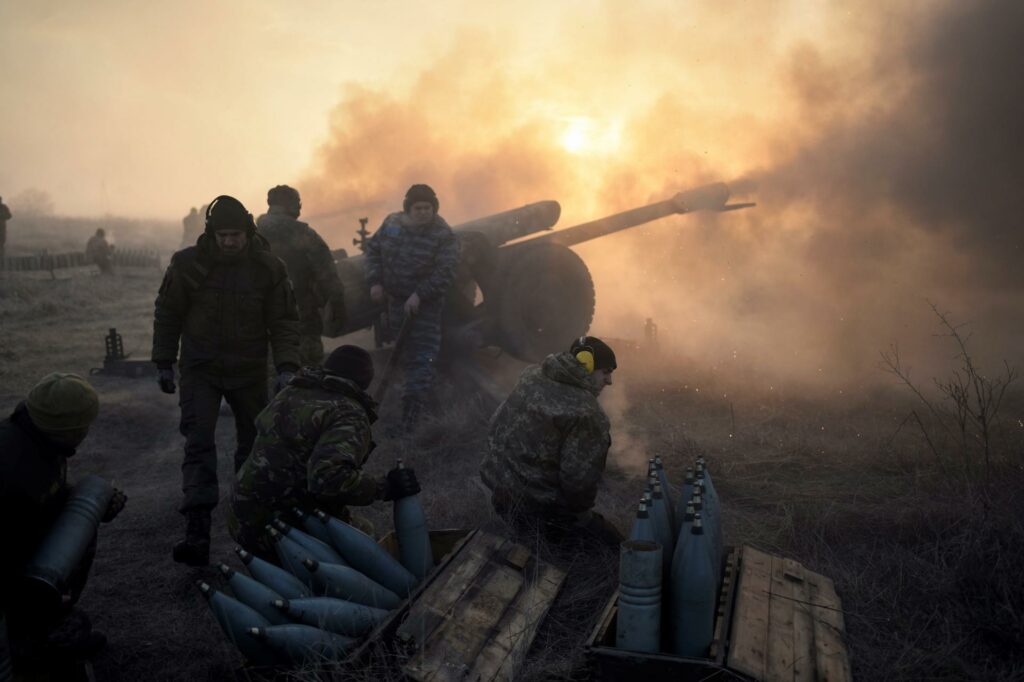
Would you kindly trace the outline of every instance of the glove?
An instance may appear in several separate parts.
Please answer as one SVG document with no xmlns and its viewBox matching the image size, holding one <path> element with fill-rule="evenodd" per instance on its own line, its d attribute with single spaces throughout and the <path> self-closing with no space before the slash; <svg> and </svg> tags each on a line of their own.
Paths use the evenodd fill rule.
<svg viewBox="0 0 1024 682">
<path fill-rule="evenodd" d="M 381 499 L 388 500 L 396 500 L 411 496 L 419 493 L 421 489 L 413 469 L 411 468 L 395 468 L 388 472 L 385 480 L 384 495 Z"/>
<path fill-rule="evenodd" d="M 289 370 L 279 371 L 275 384 L 275 393 L 279 392 L 295 377 L 295 373 Z"/>
<path fill-rule="evenodd" d="M 175 377 L 173 367 L 163 368 L 158 369 L 158 381 L 160 388 L 164 393 L 171 394 L 175 393 L 176 391 Z"/>
<path fill-rule="evenodd" d="M 123 509 L 127 500 L 125 493 L 118 489 L 114 488 L 113 495 L 110 500 L 101 521 L 105 523 L 112 522 Z"/>
</svg>

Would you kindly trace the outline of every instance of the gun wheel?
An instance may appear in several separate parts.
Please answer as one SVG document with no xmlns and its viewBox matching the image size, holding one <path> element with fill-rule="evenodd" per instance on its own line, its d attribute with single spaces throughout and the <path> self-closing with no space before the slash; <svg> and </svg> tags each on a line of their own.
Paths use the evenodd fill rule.
<svg viewBox="0 0 1024 682">
<path fill-rule="evenodd" d="M 572 339 L 586 333 L 593 318 L 595 307 L 595 294 L 593 282 L 586 265 L 576 253 L 564 246 L 553 244 L 538 244 L 519 247 L 507 259 L 498 280 L 501 284 L 498 314 L 498 343 L 510 354 L 524 361 L 538 362 L 551 353 L 567 349 Z"/>
</svg>

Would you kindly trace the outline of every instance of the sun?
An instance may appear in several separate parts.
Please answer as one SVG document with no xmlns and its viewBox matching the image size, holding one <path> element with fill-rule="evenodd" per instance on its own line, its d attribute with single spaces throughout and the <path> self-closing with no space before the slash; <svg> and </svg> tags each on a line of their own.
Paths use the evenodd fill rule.
<svg viewBox="0 0 1024 682">
<path fill-rule="evenodd" d="M 621 128 L 617 123 L 605 124 L 585 116 L 565 117 L 565 128 L 559 139 L 560 146 L 568 152 L 576 155 L 591 154 L 609 154 L 617 150 L 621 141 Z"/>
</svg>

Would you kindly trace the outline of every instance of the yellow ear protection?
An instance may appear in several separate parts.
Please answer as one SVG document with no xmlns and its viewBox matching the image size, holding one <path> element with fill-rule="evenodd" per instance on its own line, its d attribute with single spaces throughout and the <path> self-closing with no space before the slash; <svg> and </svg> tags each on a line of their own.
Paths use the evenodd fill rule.
<svg viewBox="0 0 1024 682">
<path fill-rule="evenodd" d="M 577 350 L 574 357 L 585 367 L 587 374 L 593 373 L 595 369 L 595 361 L 593 348 L 586 344 L 586 336 L 581 336 L 577 341 Z"/>
</svg>

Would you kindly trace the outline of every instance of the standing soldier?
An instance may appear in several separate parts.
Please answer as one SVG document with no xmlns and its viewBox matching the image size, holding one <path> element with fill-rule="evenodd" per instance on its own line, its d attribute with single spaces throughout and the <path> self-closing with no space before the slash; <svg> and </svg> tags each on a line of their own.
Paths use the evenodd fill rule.
<svg viewBox="0 0 1024 682">
<path fill-rule="evenodd" d="M 7 221 L 11 219 L 12 215 L 9 209 L 2 201 L 2 197 L 0 197 L 0 270 L 5 269 L 5 255 L 6 227 Z"/>
<path fill-rule="evenodd" d="M 454 233 L 443 218 L 437 214 L 439 203 L 434 191 L 428 185 L 416 184 L 407 191 L 403 205 L 403 212 L 390 214 L 366 245 L 366 281 L 370 288 L 370 298 L 376 303 L 384 303 L 390 332 L 396 336 L 406 322 L 410 326 L 404 348 L 400 349 L 405 379 L 403 398 L 403 422 L 400 430 L 408 433 L 414 429 L 433 386 L 441 339 L 441 323 L 445 299 L 458 267 L 459 249 Z"/>
<path fill-rule="evenodd" d="M 301 201 L 298 191 L 286 185 L 280 185 L 268 190 L 268 212 L 257 219 L 257 225 L 261 233 L 268 241 L 274 254 L 285 262 L 295 294 L 299 313 L 300 357 L 303 366 L 315 366 L 322 364 L 324 352 L 322 340 L 323 324 L 319 310 L 325 305 L 330 305 L 331 325 L 338 331 L 343 326 L 345 317 L 344 291 L 329 248 L 315 230 L 306 223 L 297 220 L 301 210 Z"/>
<path fill-rule="evenodd" d="M 372 358 L 365 350 L 356 346 L 345 345 L 334 350 L 321 367 L 304 367 L 283 391 L 277 394 L 256 420 L 257 436 L 252 452 L 239 471 L 232 494 L 227 523 L 232 536 L 247 550 L 261 556 L 273 556 L 273 551 L 263 530 L 277 515 L 288 514 L 294 507 L 311 514 L 317 508 L 360 527 L 371 535 L 373 530 L 368 521 L 351 515 L 347 506 L 366 506 L 377 500 L 395 499 L 418 493 L 419 487 L 412 469 L 393 469 L 386 477 L 374 478 L 361 470 L 373 449 L 371 426 L 376 419 L 375 402 L 365 392 L 374 377 Z"/>
<path fill-rule="evenodd" d="M 481 465 L 481 480 L 492 490 L 492 505 L 514 528 L 539 529 L 550 539 L 556 542 L 572 536 L 588 536 L 615 546 L 624 539 L 618 530 L 593 510 L 598 484 L 603 473 L 611 441 L 609 420 L 596 399 L 604 387 L 612 384 L 612 373 L 617 367 L 613 350 L 597 337 L 586 336 L 575 340 L 568 351 L 549 355 L 542 364 L 525 368 L 512 392 L 491 417 L 487 452 Z"/>
<path fill-rule="evenodd" d="M 203 231 L 203 227 L 202 220 L 196 208 L 192 207 L 189 213 L 183 220 L 183 237 L 181 247 L 184 248 L 195 244 L 197 239 Z"/>
<path fill-rule="evenodd" d="M 286 384 L 298 367 L 298 317 L 293 293 L 284 264 L 270 253 L 267 243 L 257 233 L 251 213 L 234 197 L 218 196 L 206 211 L 206 226 L 196 245 L 177 252 L 172 258 L 155 303 L 153 359 L 159 370 L 159 385 L 165 393 L 175 393 L 173 362 L 177 362 L 180 339 L 181 409 L 180 429 L 186 440 L 182 467 L 184 500 L 179 510 L 187 517 L 186 539 L 174 545 L 173 560 L 198 567 L 208 563 L 211 511 L 219 500 L 215 432 L 222 397 L 230 405 L 235 419 L 237 446 L 234 459 L 235 472 L 246 459 L 255 437 L 254 418 L 267 405 L 267 348 L 269 340 L 280 386 Z"/>
<path fill-rule="evenodd" d="M 114 247 L 107 242 L 105 236 L 105 232 L 102 228 L 98 228 L 95 233 L 87 242 L 85 249 L 86 259 L 96 264 L 102 274 L 113 274 L 113 266 L 112 259 Z"/>
</svg>

